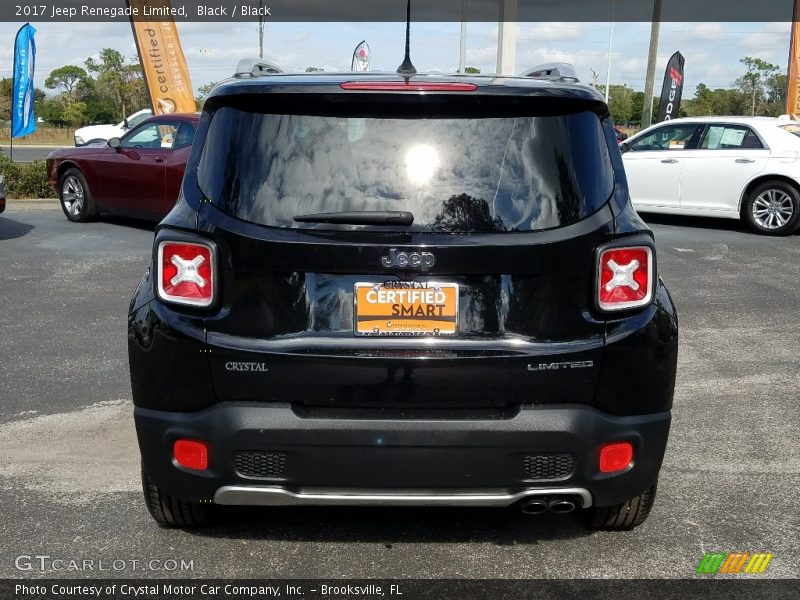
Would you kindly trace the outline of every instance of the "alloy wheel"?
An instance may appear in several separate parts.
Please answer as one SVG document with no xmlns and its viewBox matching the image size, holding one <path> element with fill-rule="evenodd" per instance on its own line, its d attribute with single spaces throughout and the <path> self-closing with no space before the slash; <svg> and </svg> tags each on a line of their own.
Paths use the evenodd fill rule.
<svg viewBox="0 0 800 600">
<path fill-rule="evenodd" d="M 69 176 L 64 181 L 62 185 L 62 202 L 67 212 L 75 217 L 79 216 L 83 208 L 85 200 L 85 191 L 83 186 L 79 180 L 74 176 Z"/>
<path fill-rule="evenodd" d="M 793 216 L 795 209 L 793 200 L 791 196 L 785 192 L 779 189 L 768 189 L 757 196 L 752 206 L 752 214 L 755 222 L 760 226 L 766 229 L 777 229 L 786 225 Z"/>
</svg>

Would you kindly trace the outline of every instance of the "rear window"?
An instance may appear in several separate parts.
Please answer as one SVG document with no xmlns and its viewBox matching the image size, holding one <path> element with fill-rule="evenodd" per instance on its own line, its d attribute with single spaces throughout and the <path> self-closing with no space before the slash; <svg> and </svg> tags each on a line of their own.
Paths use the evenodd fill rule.
<svg viewBox="0 0 800 600">
<path fill-rule="evenodd" d="M 534 231 L 573 224 L 597 210 L 607 201 L 613 189 L 613 172 L 600 119 L 594 112 L 578 112 L 566 115 L 492 117 L 488 118 L 437 116 L 433 118 L 267 114 L 226 106 L 215 111 L 197 172 L 203 193 L 221 210 L 240 219 L 262 225 L 285 228 L 348 229 L 394 229 L 388 226 L 344 226 L 294 221 L 294 216 L 341 211 L 410 211 L 415 218 L 409 230 L 440 232 L 471 232 Z"/>
</svg>

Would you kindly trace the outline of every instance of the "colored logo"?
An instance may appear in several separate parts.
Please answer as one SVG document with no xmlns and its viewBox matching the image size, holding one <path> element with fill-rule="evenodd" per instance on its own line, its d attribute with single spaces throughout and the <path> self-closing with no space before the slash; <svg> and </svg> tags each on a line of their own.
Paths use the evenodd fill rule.
<svg viewBox="0 0 800 600">
<path fill-rule="evenodd" d="M 683 75 L 674 67 L 670 67 L 670 78 L 677 82 L 678 86 L 682 83 L 683 79 Z"/>
<path fill-rule="evenodd" d="M 745 552 L 731 553 L 718 552 L 716 553 L 706 553 L 704 557 L 697 568 L 696 573 L 701 574 L 738 574 L 742 573 L 757 574 L 763 573 L 766 569 L 773 557 L 773 553 L 749 553 Z"/>
</svg>

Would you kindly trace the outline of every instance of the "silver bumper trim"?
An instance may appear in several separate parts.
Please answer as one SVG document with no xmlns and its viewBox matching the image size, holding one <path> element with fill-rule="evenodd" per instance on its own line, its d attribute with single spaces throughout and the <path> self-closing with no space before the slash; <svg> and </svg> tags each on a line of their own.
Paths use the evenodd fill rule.
<svg viewBox="0 0 800 600">
<path fill-rule="evenodd" d="M 592 497 L 588 490 L 581 488 L 531 488 L 513 492 L 508 490 L 368 490 L 346 489 L 302 489 L 298 491 L 290 491 L 280 486 L 225 486 L 218 489 L 213 496 L 214 503 L 222 505 L 301 506 L 351 505 L 360 506 L 467 506 L 498 507 L 507 506 L 523 499 L 536 496 L 579 496 L 582 509 L 592 505 Z"/>
</svg>

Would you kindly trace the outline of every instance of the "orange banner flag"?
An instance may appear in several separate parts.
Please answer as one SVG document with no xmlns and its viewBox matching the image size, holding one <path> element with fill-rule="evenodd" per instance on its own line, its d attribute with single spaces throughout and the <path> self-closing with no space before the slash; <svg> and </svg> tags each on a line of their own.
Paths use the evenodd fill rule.
<svg viewBox="0 0 800 600">
<path fill-rule="evenodd" d="M 142 20 L 148 17 L 131 17 L 131 22 L 142 68 L 151 99 L 153 114 L 162 114 L 178 112 L 195 112 L 197 109 L 187 63 L 174 20 L 170 15 L 172 11 L 170 0 L 128 0 L 129 7 L 138 9 L 138 14 L 165 15 L 156 17 L 158 21 Z"/>
<path fill-rule="evenodd" d="M 800 7 L 800 0 L 795 0 L 791 36 L 787 82 L 787 91 L 786 110 L 789 115 L 800 115 L 800 22 L 798 22 L 800 15 L 798 10 Z"/>
</svg>

